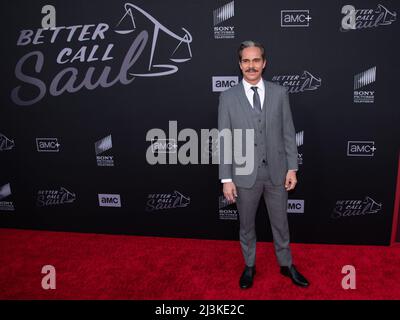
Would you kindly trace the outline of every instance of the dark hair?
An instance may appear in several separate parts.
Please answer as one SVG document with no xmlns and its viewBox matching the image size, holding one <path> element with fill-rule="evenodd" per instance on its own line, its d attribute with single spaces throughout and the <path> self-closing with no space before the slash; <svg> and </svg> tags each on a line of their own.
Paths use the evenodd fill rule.
<svg viewBox="0 0 400 320">
<path fill-rule="evenodd" d="M 252 47 L 256 47 L 260 49 L 261 50 L 261 54 L 264 61 L 266 60 L 265 53 L 265 49 L 263 45 L 261 43 L 249 40 L 245 41 L 243 41 L 240 45 L 238 50 L 239 62 L 241 61 L 242 57 L 242 52 L 245 48 Z"/>
</svg>

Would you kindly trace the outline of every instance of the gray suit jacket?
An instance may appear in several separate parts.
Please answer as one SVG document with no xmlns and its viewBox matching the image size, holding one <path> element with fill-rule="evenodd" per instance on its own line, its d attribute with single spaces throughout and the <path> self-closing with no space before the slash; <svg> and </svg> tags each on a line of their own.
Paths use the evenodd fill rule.
<svg viewBox="0 0 400 320">
<path fill-rule="evenodd" d="M 267 160 L 272 182 L 275 186 L 284 184 L 285 179 L 288 169 L 298 169 L 298 155 L 296 143 L 295 132 L 289 102 L 289 96 L 286 88 L 271 82 L 264 80 L 265 88 L 265 96 L 263 108 L 266 108 L 266 112 Z M 218 119 L 218 127 L 220 132 L 224 129 L 240 129 L 244 130 L 249 129 L 254 129 L 254 123 L 252 119 L 252 108 L 246 96 L 243 84 L 241 81 L 239 84 L 221 93 L 219 102 Z M 257 175 L 258 161 L 256 152 L 254 152 L 254 169 L 250 174 L 242 175 L 237 174 L 238 165 L 233 159 L 232 163 L 226 163 L 223 151 L 225 147 L 230 148 L 237 146 L 234 135 L 230 142 L 220 138 L 220 152 L 219 179 L 232 179 L 236 186 L 246 188 L 250 188 L 254 185 Z M 243 135 L 241 144 L 245 145 L 245 139 Z M 244 146 L 242 150 L 246 150 Z"/>
</svg>

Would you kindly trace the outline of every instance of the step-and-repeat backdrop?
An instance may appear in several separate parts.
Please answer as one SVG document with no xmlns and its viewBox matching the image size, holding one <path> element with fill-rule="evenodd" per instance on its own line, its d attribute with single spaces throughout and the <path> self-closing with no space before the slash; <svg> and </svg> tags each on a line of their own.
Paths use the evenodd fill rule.
<svg viewBox="0 0 400 320">
<path fill-rule="evenodd" d="M 218 165 L 212 162 L 216 142 L 210 132 L 217 127 L 218 94 L 241 81 L 237 52 L 240 41 L 254 39 L 266 46 L 267 64 L 265 79 L 288 87 L 296 131 L 299 168 L 297 189 L 289 195 L 288 208 L 292 242 L 316 243 L 388 244 L 391 236 L 400 134 L 400 109 L 398 100 L 400 4 L 396 1 L 328 1 L 194 0 L 146 1 L 142 0 L 34 1 L 8 0 L 1 3 L 1 31 L 0 182 L 0 227 L 217 239 L 238 239 L 238 213 L 235 205 L 224 201 L 218 175 Z M 261 203 L 257 218 L 258 240 L 272 240 L 265 206 Z"/>
</svg>

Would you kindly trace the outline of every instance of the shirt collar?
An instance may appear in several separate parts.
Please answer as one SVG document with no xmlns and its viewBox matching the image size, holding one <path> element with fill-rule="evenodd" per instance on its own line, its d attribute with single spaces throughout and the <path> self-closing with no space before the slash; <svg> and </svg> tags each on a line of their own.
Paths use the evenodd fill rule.
<svg viewBox="0 0 400 320">
<path fill-rule="evenodd" d="M 251 84 L 244 79 L 242 80 L 244 88 L 245 88 L 245 91 L 250 91 L 248 90 L 252 91 L 251 87 L 257 86 L 258 90 L 260 90 L 264 91 L 264 82 L 262 78 L 261 78 L 259 82 L 255 85 Z"/>
</svg>

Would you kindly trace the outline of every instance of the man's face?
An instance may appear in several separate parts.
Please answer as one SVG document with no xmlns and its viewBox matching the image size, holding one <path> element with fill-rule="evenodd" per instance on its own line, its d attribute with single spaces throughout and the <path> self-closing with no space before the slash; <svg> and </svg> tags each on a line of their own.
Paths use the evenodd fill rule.
<svg viewBox="0 0 400 320">
<path fill-rule="evenodd" d="M 261 49 L 257 47 L 249 47 L 242 50 L 242 58 L 239 64 L 240 68 L 242 71 L 244 79 L 248 82 L 252 84 L 257 84 L 261 78 L 262 72 L 266 65 L 266 61 L 262 57 Z"/>
</svg>

